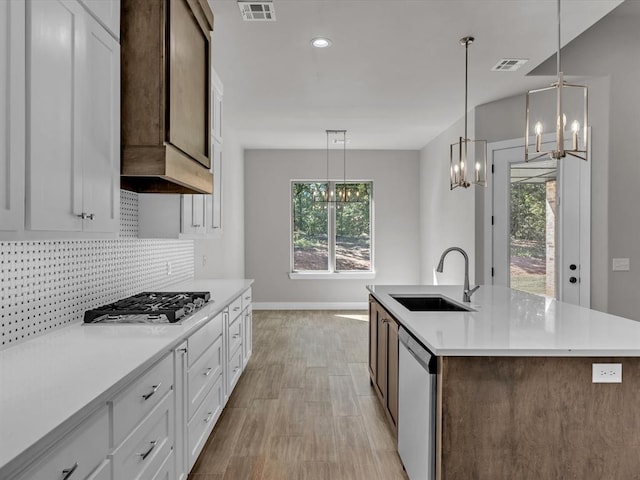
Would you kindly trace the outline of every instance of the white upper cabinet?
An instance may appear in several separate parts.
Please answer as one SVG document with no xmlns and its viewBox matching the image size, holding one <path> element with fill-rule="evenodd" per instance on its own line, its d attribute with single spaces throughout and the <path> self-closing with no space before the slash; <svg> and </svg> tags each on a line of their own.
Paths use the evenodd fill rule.
<svg viewBox="0 0 640 480">
<path fill-rule="evenodd" d="M 91 13 L 117 40 L 120 35 L 120 0 L 80 0 Z"/>
<path fill-rule="evenodd" d="M 181 230 L 181 234 L 204 234 L 206 226 L 206 198 L 211 196 L 205 195 L 182 195 Z"/>
<path fill-rule="evenodd" d="M 24 206 L 25 110 L 24 100 L 25 92 L 25 3 L 1 1 L 0 6 L 0 65 L 0 231 L 16 231 L 23 229 L 24 219 Z"/>
<path fill-rule="evenodd" d="M 119 92 L 120 73 L 119 44 L 74 0 L 33 0 L 27 4 L 27 76 L 27 228 L 36 231 L 51 231 L 117 233 L 119 220 Z"/>
</svg>

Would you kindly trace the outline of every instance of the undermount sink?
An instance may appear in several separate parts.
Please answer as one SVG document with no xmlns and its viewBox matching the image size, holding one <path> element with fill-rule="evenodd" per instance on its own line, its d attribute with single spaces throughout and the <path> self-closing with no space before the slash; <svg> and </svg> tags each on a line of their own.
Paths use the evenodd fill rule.
<svg viewBox="0 0 640 480">
<path fill-rule="evenodd" d="M 420 296 L 412 295 L 393 295 L 390 296 L 410 311 L 474 311 L 470 308 L 467 308 L 460 305 L 449 300 L 445 297 L 438 295 L 424 295 Z"/>
</svg>

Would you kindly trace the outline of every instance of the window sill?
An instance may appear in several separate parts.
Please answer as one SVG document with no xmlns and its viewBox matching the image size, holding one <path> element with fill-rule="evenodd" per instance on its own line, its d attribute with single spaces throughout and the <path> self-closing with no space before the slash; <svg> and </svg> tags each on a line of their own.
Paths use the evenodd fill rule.
<svg viewBox="0 0 640 480">
<path fill-rule="evenodd" d="M 334 273 L 326 272 L 291 272 L 288 274 L 290 279 L 295 280 L 327 280 L 331 279 L 348 280 L 375 279 L 375 271 L 371 272 L 332 272 Z"/>
</svg>

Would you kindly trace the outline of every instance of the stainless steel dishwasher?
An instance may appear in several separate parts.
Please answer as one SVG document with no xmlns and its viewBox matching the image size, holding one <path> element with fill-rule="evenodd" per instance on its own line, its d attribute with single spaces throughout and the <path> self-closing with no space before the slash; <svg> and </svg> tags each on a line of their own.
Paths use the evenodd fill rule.
<svg viewBox="0 0 640 480">
<path fill-rule="evenodd" d="M 436 405 L 436 357 L 422 345 L 404 328 L 400 326 L 399 333 L 398 434 L 398 452 L 410 480 L 435 480 L 435 437 Z"/>
</svg>

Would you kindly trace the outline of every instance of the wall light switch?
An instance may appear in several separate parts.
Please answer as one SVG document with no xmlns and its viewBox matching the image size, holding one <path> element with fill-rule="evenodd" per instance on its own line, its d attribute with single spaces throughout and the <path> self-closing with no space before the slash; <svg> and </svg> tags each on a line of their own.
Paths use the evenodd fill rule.
<svg viewBox="0 0 640 480">
<path fill-rule="evenodd" d="M 592 366 L 592 383 L 622 383 L 622 363 L 603 363 L 599 364 L 595 363 Z"/>
<path fill-rule="evenodd" d="M 630 259 L 628 258 L 613 258 L 612 261 L 612 267 L 613 271 L 629 271 L 630 269 Z"/>
</svg>

